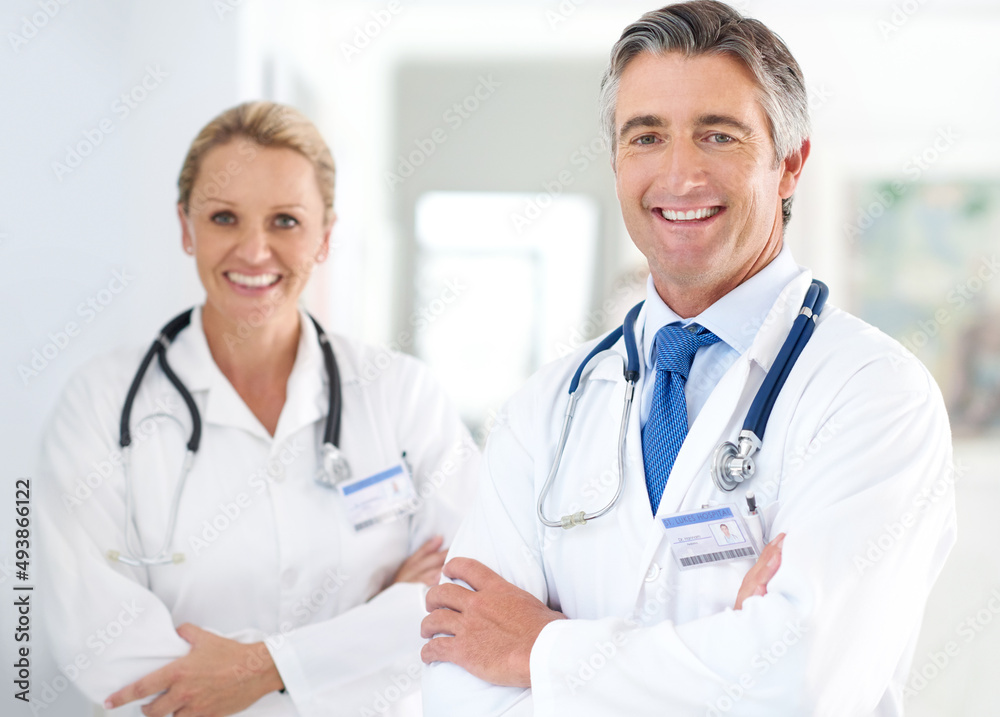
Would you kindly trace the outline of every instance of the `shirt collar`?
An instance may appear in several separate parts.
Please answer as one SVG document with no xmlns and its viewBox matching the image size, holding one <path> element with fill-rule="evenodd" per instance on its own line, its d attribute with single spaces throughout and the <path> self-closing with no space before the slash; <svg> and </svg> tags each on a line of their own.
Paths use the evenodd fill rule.
<svg viewBox="0 0 1000 717">
<path fill-rule="evenodd" d="M 207 391 L 202 410 L 206 422 L 240 427 L 268 438 L 263 428 L 247 407 L 213 359 L 204 332 L 202 320 L 202 306 L 193 309 L 190 325 L 179 334 L 167 352 L 168 359 L 173 370 L 192 393 Z M 315 327 L 306 312 L 299 308 L 301 327 L 295 362 L 287 384 L 286 401 L 274 438 L 278 441 L 285 435 L 325 414 L 328 409 L 327 378 Z"/>
<path fill-rule="evenodd" d="M 652 275 L 647 279 L 647 293 L 642 337 L 643 353 L 648 368 L 655 364 L 653 353 L 655 335 L 662 326 L 677 322 L 685 326 L 692 323 L 696 323 L 708 329 L 739 354 L 745 353 L 749 348 L 762 324 L 783 290 L 802 270 L 796 263 L 788 246 L 784 245 L 777 256 L 765 267 L 693 318 L 681 319 L 662 299 L 654 287 Z"/>
</svg>

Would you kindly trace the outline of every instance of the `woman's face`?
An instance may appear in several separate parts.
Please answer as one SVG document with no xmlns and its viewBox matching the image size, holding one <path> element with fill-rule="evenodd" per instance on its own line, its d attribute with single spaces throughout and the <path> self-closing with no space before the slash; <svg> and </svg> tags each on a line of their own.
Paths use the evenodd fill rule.
<svg viewBox="0 0 1000 717">
<path fill-rule="evenodd" d="M 192 190 L 187 214 L 178 206 L 184 250 L 195 256 L 199 276 L 207 294 L 204 312 L 206 325 L 225 325 L 242 339 L 255 329 L 273 322 L 297 321 L 297 301 L 315 264 L 326 259 L 333 218 L 324 223 L 324 206 L 312 163 L 293 149 L 263 147 L 241 138 L 213 148 L 204 156 Z"/>
</svg>

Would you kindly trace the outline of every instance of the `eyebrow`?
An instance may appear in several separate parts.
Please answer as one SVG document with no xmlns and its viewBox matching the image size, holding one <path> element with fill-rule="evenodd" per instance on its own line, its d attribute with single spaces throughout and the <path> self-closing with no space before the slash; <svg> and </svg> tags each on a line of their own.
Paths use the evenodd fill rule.
<svg viewBox="0 0 1000 717">
<path fill-rule="evenodd" d="M 738 130 L 745 134 L 749 135 L 753 134 L 753 130 L 749 126 L 735 118 L 727 115 L 710 114 L 700 116 L 697 120 L 698 126 L 716 125 L 727 126 Z"/>
<path fill-rule="evenodd" d="M 283 205 L 277 205 L 271 208 L 276 210 L 296 208 L 305 210 L 306 206 L 299 204 L 287 204 Z M 236 206 L 236 203 L 217 197 L 206 197 L 204 201 L 213 201 L 232 206 Z"/>
<path fill-rule="evenodd" d="M 623 138 L 627 132 L 636 127 L 662 127 L 666 124 L 662 118 L 656 115 L 643 115 L 633 117 L 626 121 L 622 126 L 619 132 L 619 139 Z"/>
</svg>

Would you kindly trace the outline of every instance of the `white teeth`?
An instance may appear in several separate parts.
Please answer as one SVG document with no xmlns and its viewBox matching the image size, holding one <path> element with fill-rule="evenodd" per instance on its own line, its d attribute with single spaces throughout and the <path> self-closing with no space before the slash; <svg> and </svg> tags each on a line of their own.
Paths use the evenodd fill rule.
<svg viewBox="0 0 1000 717">
<path fill-rule="evenodd" d="M 280 278 L 278 274 L 264 274 L 252 276 L 240 274 L 235 272 L 227 272 L 226 275 L 230 280 L 242 286 L 254 288 L 268 286 L 274 283 Z"/>
<path fill-rule="evenodd" d="M 690 210 L 686 212 L 679 212 L 665 209 L 661 211 L 661 215 L 666 219 L 672 221 L 688 221 L 707 218 L 715 215 L 720 211 L 721 207 L 713 207 L 694 210 Z"/>
</svg>

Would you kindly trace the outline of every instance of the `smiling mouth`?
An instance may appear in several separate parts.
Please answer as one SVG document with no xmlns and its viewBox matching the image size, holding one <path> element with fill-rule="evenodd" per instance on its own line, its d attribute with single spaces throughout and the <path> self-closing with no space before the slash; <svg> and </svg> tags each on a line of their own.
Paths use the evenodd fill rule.
<svg viewBox="0 0 1000 717">
<path fill-rule="evenodd" d="M 253 275 L 249 275 L 229 271 L 231 272 L 224 272 L 224 276 L 230 281 L 236 285 L 248 288 L 263 288 L 273 286 L 281 280 L 281 275 L 272 273 Z"/>
<path fill-rule="evenodd" d="M 723 207 L 716 206 L 683 211 L 678 211 L 666 209 L 662 209 L 658 210 L 662 217 L 667 220 L 673 222 L 690 222 L 708 219 L 719 213 Z"/>
</svg>

